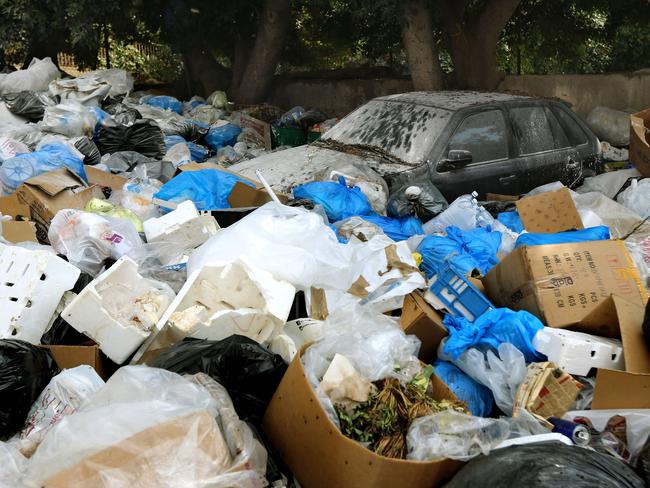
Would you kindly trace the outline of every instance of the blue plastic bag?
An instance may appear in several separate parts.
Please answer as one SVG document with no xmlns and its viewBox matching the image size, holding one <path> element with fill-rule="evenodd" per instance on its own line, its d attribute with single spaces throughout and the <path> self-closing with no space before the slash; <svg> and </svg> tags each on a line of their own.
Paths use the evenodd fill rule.
<svg viewBox="0 0 650 488">
<path fill-rule="evenodd" d="M 177 113 L 177 114 L 182 115 L 183 111 L 183 107 L 182 103 L 174 97 L 168 96 L 154 96 L 150 97 L 144 97 L 141 102 L 151 106 L 165 110 L 170 110 Z"/>
<path fill-rule="evenodd" d="M 336 222 L 343 219 L 354 216 L 365 215 L 372 213 L 372 208 L 365 194 L 357 187 L 347 187 L 344 177 L 339 177 L 339 182 L 312 182 L 304 184 L 294 188 L 293 193 L 295 199 L 304 199 L 323 206 L 327 216 L 330 222 Z"/>
<path fill-rule="evenodd" d="M 454 240 L 446 236 L 432 235 L 427 235 L 422 241 L 416 251 L 421 254 L 422 258 L 420 269 L 425 272 L 426 277 L 429 278 L 438 273 L 446 261 L 449 261 L 459 273 L 465 275 L 471 273 L 474 269 L 478 269 L 479 263 L 470 255 L 464 252 L 460 244 Z"/>
<path fill-rule="evenodd" d="M 519 214 L 517 210 L 506 212 L 498 213 L 497 220 L 503 224 L 515 233 L 519 234 L 524 231 L 524 226 Z"/>
<path fill-rule="evenodd" d="M 537 233 L 524 233 L 519 236 L 515 244 L 515 248 L 522 245 L 533 246 L 549 244 L 555 244 L 579 242 L 605 240 L 610 240 L 609 228 L 605 226 L 596 226 L 579 230 L 567 231 L 549 234 Z"/>
<path fill-rule="evenodd" d="M 25 181 L 35 176 L 64 167 L 68 168 L 88 184 L 87 176 L 81 159 L 64 144 L 60 142 L 53 142 L 44 145 L 37 151 L 30 153 L 21 154 L 9 159 L 5 160 L 0 169 L 0 181 L 4 192 L 8 194 L 12 193 Z"/>
<path fill-rule="evenodd" d="M 481 227 L 471 230 L 465 231 L 453 226 L 446 228 L 447 237 L 458 243 L 464 253 L 471 256 L 477 263 L 477 268 L 483 276 L 499 262 L 497 254 L 499 248 L 501 244 L 502 236 L 500 232 L 491 230 L 490 227 L 485 228 Z"/>
<path fill-rule="evenodd" d="M 239 181 L 254 188 L 253 184 L 236 175 L 215 169 L 205 169 L 203 170 L 182 172 L 163 185 L 154 197 L 161 200 L 179 203 L 186 200 L 192 200 L 199 211 L 206 211 L 230 208 L 228 198 L 235 185 Z"/>
<path fill-rule="evenodd" d="M 102 126 L 108 121 L 112 120 L 111 115 L 106 112 L 98 107 L 89 107 L 89 110 L 92 111 L 95 116 L 97 121 L 95 125 L 93 137 L 95 139 L 98 137 L 99 131 Z"/>
<path fill-rule="evenodd" d="M 193 161 L 198 162 L 203 162 L 208 158 L 209 151 L 206 147 L 195 143 L 186 141 L 182 136 L 178 135 L 170 135 L 165 137 L 165 146 L 167 151 L 172 147 L 178 143 L 182 143 L 186 144 L 190 151 L 191 157 Z"/>
<path fill-rule="evenodd" d="M 421 221 L 416 216 L 407 216 L 395 218 L 382 216 L 375 213 L 367 215 L 363 215 L 362 218 L 381 227 L 383 231 L 388 237 L 397 242 L 406 240 L 412 236 L 424 234 Z"/>
<path fill-rule="evenodd" d="M 237 142 L 237 138 L 242 131 L 241 128 L 233 124 L 227 124 L 216 127 L 212 127 L 204 138 L 206 145 L 212 150 L 216 151 L 222 147 L 229 146 L 233 146 Z"/>
<path fill-rule="evenodd" d="M 481 349 L 490 349 L 497 351 L 499 344 L 507 342 L 512 344 L 521 351 L 528 363 L 544 358 L 535 349 L 532 344 L 532 340 L 539 330 L 544 327 L 542 323 L 538 318 L 526 311 L 514 311 L 507 308 L 490 309 L 471 323 L 463 317 L 444 316 L 443 323 L 449 331 L 449 336 L 444 346 L 444 353 L 457 360 L 463 352 L 472 346 Z"/>
<path fill-rule="evenodd" d="M 490 389 L 476 381 L 454 365 L 446 361 L 439 360 L 434 363 L 435 373 L 452 391 L 460 400 L 466 403 L 472 415 L 482 417 L 486 417 L 490 415 L 494 406 L 494 398 Z"/>
</svg>

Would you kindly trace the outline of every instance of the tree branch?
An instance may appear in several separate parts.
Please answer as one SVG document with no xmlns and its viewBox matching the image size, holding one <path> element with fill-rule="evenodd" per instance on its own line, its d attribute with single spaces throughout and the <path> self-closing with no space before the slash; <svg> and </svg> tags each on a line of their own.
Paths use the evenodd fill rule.
<svg viewBox="0 0 650 488">
<path fill-rule="evenodd" d="M 497 42 L 506 24 L 514 13 L 521 1 L 522 0 L 488 0 L 481 12 L 477 17 L 474 24 L 474 30 L 481 33 L 488 38 L 485 42 Z"/>
</svg>

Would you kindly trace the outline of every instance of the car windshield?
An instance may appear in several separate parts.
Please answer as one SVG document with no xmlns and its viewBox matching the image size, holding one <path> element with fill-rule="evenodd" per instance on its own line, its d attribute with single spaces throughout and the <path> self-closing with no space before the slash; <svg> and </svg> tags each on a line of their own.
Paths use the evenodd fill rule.
<svg viewBox="0 0 650 488">
<path fill-rule="evenodd" d="M 452 112 L 438 108 L 386 100 L 373 100 L 351 113 L 323 135 L 322 140 L 336 142 L 347 145 L 360 146 L 368 146 L 382 151 L 406 163 L 422 163 L 430 152 L 435 142 L 451 116 Z"/>
</svg>

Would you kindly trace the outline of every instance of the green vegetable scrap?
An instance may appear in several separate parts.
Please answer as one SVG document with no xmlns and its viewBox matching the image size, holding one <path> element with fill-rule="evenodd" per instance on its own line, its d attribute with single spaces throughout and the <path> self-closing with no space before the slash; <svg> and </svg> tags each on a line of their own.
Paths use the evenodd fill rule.
<svg viewBox="0 0 650 488">
<path fill-rule="evenodd" d="M 387 457 L 402 459 L 406 458 L 406 435 L 409 425 L 414 419 L 449 409 L 466 412 L 464 404 L 456 401 L 446 400 L 436 401 L 431 397 L 430 386 L 430 379 L 433 373 L 433 367 L 428 365 L 405 386 L 396 379 L 390 378 L 373 382 L 378 389 L 367 401 L 357 406 L 350 416 L 341 405 L 334 405 L 341 425 L 341 430 L 347 437 L 367 445 L 370 450 Z"/>
</svg>

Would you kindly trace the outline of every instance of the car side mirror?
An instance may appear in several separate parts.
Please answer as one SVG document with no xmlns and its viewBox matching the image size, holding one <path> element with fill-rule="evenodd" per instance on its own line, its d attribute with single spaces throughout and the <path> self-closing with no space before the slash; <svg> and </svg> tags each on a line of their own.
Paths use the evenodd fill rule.
<svg viewBox="0 0 650 488">
<path fill-rule="evenodd" d="M 471 163 L 473 159 L 471 152 L 467 150 L 458 150 L 454 149 L 449 151 L 446 159 L 442 159 L 441 163 L 443 163 L 443 169 L 446 170 L 456 169 L 467 165 Z"/>
</svg>

